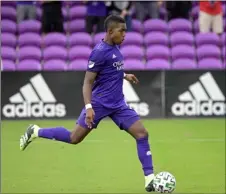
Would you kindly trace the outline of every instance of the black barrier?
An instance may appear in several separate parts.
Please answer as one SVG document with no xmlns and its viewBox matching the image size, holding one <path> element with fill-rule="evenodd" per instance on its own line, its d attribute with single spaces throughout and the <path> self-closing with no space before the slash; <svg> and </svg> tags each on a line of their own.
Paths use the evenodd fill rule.
<svg viewBox="0 0 226 194">
<path fill-rule="evenodd" d="M 165 81 L 166 117 L 224 117 L 226 112 L 225 99 L 225 71 L 222 70 L 218 71 L 170 71 L 166 72 Z"/>
<path fill-rule="evenodd" d="M 62 118 L 69 119 L 78 117 L 84 105 L 82 94 L 82 87 L 84 76 L 84 72 L 6 72 L 2 72 L 2 100 L 1 104 L 2 114 L 2 119 L 51 119 Z M 139 115 L 144 118 L 158 118 L 164 115 L 163 107 L 162 92 L 163 79 L 162 81 L 161 71 L 147 72 L 138 71 L 140 72 L 133 72 L 141 82 L 137 85 L 133 85 L 126 81 L 124 83 L 123 88 L 126 101 L 133 108 L 134 108 Z"/>
</svg>

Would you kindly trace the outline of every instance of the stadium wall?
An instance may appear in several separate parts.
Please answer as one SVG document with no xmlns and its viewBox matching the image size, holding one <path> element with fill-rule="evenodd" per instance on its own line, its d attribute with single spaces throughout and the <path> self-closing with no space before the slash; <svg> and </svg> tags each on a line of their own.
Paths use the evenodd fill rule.
<svg viewBox="0 0 226 194">
<path fill-rule="evenodd" d="M 127 103 L 136 110 L 139 115 L 143 118 L 154 118 L 191 117 L 225 117 L 226 110 L 225 95 L 225 71 L 220 70 L 214 71 L 201 71 L 188 70 L 184 71 L 130 71 L 135 74 L 141 82 L 137 85 L 133 85 L 126 81 L 124 81 L 123 89 Z M 82 87 L 84 76 L 84 72 L 2 72 L 2 77 L 1 116 L 3 120 L 34 119 L 73 119 L 78 117 L 83 106 Z"/>
</svg>

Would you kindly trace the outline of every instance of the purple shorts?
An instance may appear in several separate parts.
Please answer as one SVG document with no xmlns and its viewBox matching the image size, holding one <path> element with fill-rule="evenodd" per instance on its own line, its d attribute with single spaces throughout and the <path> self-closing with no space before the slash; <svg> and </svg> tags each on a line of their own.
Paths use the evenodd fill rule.
<svg viewBox="0 0 226 194">
<path fill-rule="evenodd" d="M 140 118 L 133 108 L 132 110 L 126 103 L 119 108 L 113 109 L 106 108 L 102 106 L 93 106 L 93 107 L 95 114 L 94 123 L 92 127 L 93 128 L 97 128 L 98 125 L 101 120 L 106 117 L 110 117 L 119 128 L 123 130 L 128 130 L 136 121 L 140 120 Z M 77 121 L 77 125 L 78 123 L 81 127 L 88 128 L 88 127 L 85 122 L 86 111 L 84 107 Z"/>
</svg>

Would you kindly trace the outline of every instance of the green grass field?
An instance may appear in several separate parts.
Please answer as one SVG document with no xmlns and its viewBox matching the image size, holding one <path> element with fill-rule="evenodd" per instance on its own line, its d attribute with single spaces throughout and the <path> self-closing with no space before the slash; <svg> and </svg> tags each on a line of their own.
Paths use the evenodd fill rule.
<svg viewBox="0 0 226 194">
<path fill-rule="evenodd" d="M 1 179 L 2 193 L 146 193 L 144 190 L 144 179 L 143 175 L 136 151 L 136 145 L 133 139 L 124 132 L 119 130 L 111 121 L 106 120 L 101 123 L 98 129 L 94 130 L 81 144 L 75 146 L 53 141 L 41 139 L 35 140 L 23 153 L 19 149 L 19 140 L 20 136 L 25 130 L 28 124 L 34 122 L 43 127 L 58 126 L 64 126 L 68 128 L 73 128 L 75 121 L 2 121 L 2 167 L 2 175 Z M 177 182 L 175 193 L 225 193 L 225 120 L 205 119 L 207 120 L 145 120 L 144 123 L 149 130 L 150 134 L 150 140 L 154 162 L 155 172 L 168 171 L 175 175 Z"/>
</svg>

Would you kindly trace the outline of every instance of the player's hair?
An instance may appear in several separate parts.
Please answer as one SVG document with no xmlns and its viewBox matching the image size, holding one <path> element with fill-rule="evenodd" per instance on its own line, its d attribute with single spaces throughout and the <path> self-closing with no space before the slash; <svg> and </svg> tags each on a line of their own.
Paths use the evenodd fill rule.
<svg viewBox="0 0 226 194">
<path fill-rule="evenodd" d="M 112 24 L 115 23 L 125 23 L 125 20 L 121 17 L 118 15 L 110 15 L 105 19 L 104 24 L 105 31 L 107 31 Z"/>
</svg>

